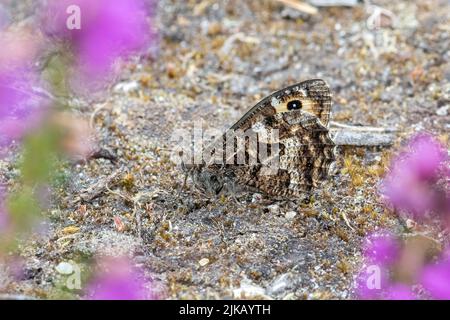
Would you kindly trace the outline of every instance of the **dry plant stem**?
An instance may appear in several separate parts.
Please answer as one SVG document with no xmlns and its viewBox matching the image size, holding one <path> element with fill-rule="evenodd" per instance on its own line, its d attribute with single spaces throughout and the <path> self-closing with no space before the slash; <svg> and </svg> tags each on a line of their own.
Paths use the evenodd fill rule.
<svg viewBox="0 0 450 320">
<path fill-rule="evenodd" d="M 391 128 L 365 127 L 363 126 L 352 126 L 334 122 L 330 122 L 330 131 L 332 135 L 332 138 L 336 145 L 347 146 L 362 146 L 360 147 L 368 146 L 389 146 L 393 144 L 395 139 L 395 134 L 398 130 Z"/>
<path fill-rule="evenodd" d="M 343 211 L 341 215 L 344 221 L 349 228 L 353 231 L 355 231 L 355 230 L 350 223 L 348 218 L 346 214 L 345 215 L 345 211 L 344 213 Z"/>
<path fill-rule="evenodd" d="M 305 13 L 312 15 L 314 15 L 318 13 L 318 9 L 315 7 L 303 2 L 292 0 L 275 0 L 282 3 L 292 8 Z"/>
<path fill-rule="evenodd" d="M 95 118 L 99 112 L 103 109 L 108 106 L 110 106 L 106 101 L 105 103 L 101 103 L 92 113 L 90 117 L 90 121 L 89 122 L 90 128 L 94 128 L 94 124 Z"/>
<path fill-rule="evenodd" d="M 321 7 L 320 6 L 328 7 L 326 6 L 351 6 L 349 7 L 355 6 L 358 4 L 358 0 L 314 0 L 312 1 L 311 1 L 313 5 Z"/>
<path fill-rule="evenodd" d="M 338 123 L 339 122 L 330 121 L 330 129 L 345 129 L 353 131 L 375 132 L 380 133 L 393 133 L 398 131 L 397 129 L 393 128 L 374 127 L 366 126 L 355 126 Z"/>
<path fill-rule="evenodd" d="M 125 200 L 125 201 L 132 202 L 133 204 L 133 210 L 132 215 L 135 220 L 136 220 L 138 232 L 139 239 L 143 240 L 142 239 L 142 237 L 141 216 L 139 210 L 137 210 L 138 205 L 140 209 L 140 207 L 141 207 L 138 200 L 129 197 L 119 192 L 114 191 L 109 188 L 108 184 L 106 184 L 105 187 L 107 191 L 111 194 L 115 195 Z"/>
<path fill-rule="evenodd" d="M 82 201 L 87 202 L 91 201 L 101 195 L 104 191 L 108 189 L 108 185 L 116 178 L 121 171 L 121 169 L 115 171 L 110 175 L 102 179 L 101 179 L 92 185 L 85 189 L 81 191 L 80 195 L 72 202 L 72 204 L 76 204 L 78 202 Z"/>
<path fill-rule="evenodd" d="M 235 42 L 238 41 L 246 43 L 255 44 L 257 45 L 260 44 L 260 39 L 258 38 L 245 35 L 243 32 L 239 32 L 232 35 L 224 42 L 220 50 L 221 53 L 227 55 L 225 54 L 229 54 Z M 225 78 L 230 78 L 233 76 L 231 75 L 226 75 Z"/>
</svg>

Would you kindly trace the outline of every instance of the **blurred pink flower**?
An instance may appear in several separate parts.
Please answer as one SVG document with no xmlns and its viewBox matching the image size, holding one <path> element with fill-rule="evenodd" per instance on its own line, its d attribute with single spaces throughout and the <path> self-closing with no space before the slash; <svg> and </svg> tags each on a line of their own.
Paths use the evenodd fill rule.
<svg viewBox="0 0 450 320">
<path fill-rule="evenodd" d="M 79 73 L 80 80 L 90 83 L 104 80 L 112 70 L 113 63 L 120 58 L 127 58 L 148 48 L 152 37 L 151 28 L 147 19 L 150 12 L 149 1 L 139 0 L 50 0 L 42 13 L 42 28 L 48 36 L 61 39 L 70 42 L 72 50 L 76 60 L 75 64 Z M 77 6 L 80 10 L 80 26 L 71 30 L 67 27 L 67 21 L 71 14 L 66 12 L 70 6 Z"/>
<path fill-rule="evenodd" d="M 422 273 L 421 279 L 422 285 L 426 288 L 433 298 L 437 299 L 441 299 L 450 300 L 450 256 L 446 255 L 442 260 L 435 264 L 429 265 L 425 267 Z"/>
<path fill-rule="evenodd" d="M 384 297 L 388 300 L 412 300 L 416 299 L 416 298 L 410 286 L 403 284 L 397 283 L 390 286 L 386 293 L 386 297 Z"/>
<path fill-rule="evenodd" d="M 33 80 L 33 76 L 28 69 L 14 69 L 7 72 L 0 71 L 0 146 L 8 145 L 13 140 L 19 139 L 32 124 L 38 121 L 39 117 L 39 112 L 42 111 L 41 99 L 30 94 Z"/>
<path fill-rule="evenodd" d="M 73 160 L 84 160 L 90 156 L 96 149 L 95 131 L 89 125 L 87 120 L 75 117 L 71 114 L 66 112 L 61 112 L 53 114 L 53 123 L 56 124 L 61 131 L 60 147 L 63 152 Z"/>
<path fill-rule="evenodd" d="M 420 218 L 437 209 L 438 204 L 443 202 L 443 194 L 436 189 L 437 182 L 441 179 L 445 179 L 448 174 L 445 170 L 449 158 L 446 149 L 435 138 L 428 134 L 422 133 L 412 138 L 409 142 L 406 150 L 394 159 L 388 174 L 381 183 L 381 193 L 395 208 L 404 212 L 416 218 Z"/>
<path fill-rule="evenodd" d="M 412 300 L 416 299 L 411 287 L 409 285 L 394 282 L 390 279 L 389 270 L 382 266 L 374 265 L 368 265 L 363 268 L 357 277 L 356 282 L 356 293 L 358 298 L 362 300 Z"/>
<path fill-rule="evenodd" d="M 400 241 L 392 234 L 388 232 L 376 232 L 366 237 L 363 246 L 364 262 L 365 264 L 357 279 L 356 286 L 356 291 L 359 298 L 366 300 L 370 299 L 401 300 L 411 300 L 416 298 L 410 286 L 403 283 L 396 282 L 391 273 L 401 258 L 403 248 Z"/>
<path fill-rule="evenodd" d="M 10 20 L 10 16 L 8 12 L 3 6 L 0 2 L 0 29 L 2 29 L 6 27 L 9 24 Z"/>
<path fill-rule="evenodd" d="M 92 300 L 137 300 L 156 299 L 156 297 L 150 289 L 146 288 L 146 284 L 148 284 L 141 269 L 132 266 L 126 258 L 106 258 L 99 263 L 100 267 L 94 276 L 93 280 L 89 283 L 86 298 Z"/>
<path fill-rule="evenodd" d="M 399 244 L 397 240 L 392 234 L 379 232 L 366 237 L 363 248 L 364 255 L 367 261 L 381 266 L 385 266 L 394 263 L 399 256 L 400 248 Z"/>
<path fill-rule="evenodd" d="M 383 299 L 385 296 L 387 291 L 390 286 L 389 273 L 387 269 L 381 266 L 375 265 L 365 265 L 357 276 L 355 284 L 356 289 L 356 293 L 359 299 L 366 300 L 370 300 Z"/>
<path fill-rule="evenodd" d="M 6 258 L 5 265 L 5 266 L 10 277 L 14 279 L 16 281 L 20 281 L 25 280 L 26 275 L 25 274 L 25 262 L 23 258 L 18 255 L 14 254 L 10 255 L 9 253 Z"/>
<path fill-rule="evenodd" d="M 0 42 L 2 45 L 2 49 L 0 53 L 0 147 L 7 145 L 13 140 L 18 139 L 37 122 L 41 115 L 46 103 L 45 99 L 41 96 L 34 94 L 36 88 L 41 84 L 39 76 L 33 68 L 34 60 L 37 54 L 38 48 L 38 40 L 29 33 L 16 31 L 14 32 L 0 32 Z"/>
</svg>

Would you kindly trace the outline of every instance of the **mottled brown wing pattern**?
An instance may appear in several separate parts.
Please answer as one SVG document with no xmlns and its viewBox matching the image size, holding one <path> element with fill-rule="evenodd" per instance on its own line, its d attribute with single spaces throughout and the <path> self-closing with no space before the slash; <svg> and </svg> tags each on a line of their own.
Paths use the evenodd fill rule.
<svg viewBox="0 0 450 320">
<path fill-rule="evenodd" d="M 240 184 L 260 191 L 271 196 L 282 197 L 299 197 L 307 195 L 312 189 L 317 187 L 326 178 L 330 167 L 335 160 L 334 149 L 334 144 L 329 135 L 328 128 L 331 106 L 331 95 L 328 85 L 322 80 L 308 80 L 276 92 L 261 101 L 251 109 L 235 124 L 231 127 L 230 131 L 258 131 L 262 128 L 267 131 L 278 130 L 279 162 L 275 171 L 270 174 L 265 173 L 266 166 L 258 159 L 257 163 L 237 164 L 235 153 L 230 164 L 230 159 L 224 159 L 226 164 L 220 165 L 209 163 L 195 167 L 198 182 L 207 180 L 208 189 L 219 190 L 222 183 L 225 179 L 232 180 Z M 249 153 L 254 151 L 245 143 L 245 156 L 249 159 Z M 225 133 L 222 141 L 224 147 L 228 142 Z M 208 147 L 207 152 L 215 148 Z M 220 180 L 216 187 L 215 180 Z M 267 150 L 272 149 L 268 145 Z"/>
<path fill-rule="evenodd" d="M 327 177 L 330 167 L 335 162 L 334 148 L 334 144 L 330 138 L 326 127 L 324 127 L 318 119 L 314 117 L 306 117 L 297 111 L 284 115 L 279 121 L 282 127 L 280 130 L 280 154 L 279 167 L 276 173 L 268 175 L 263 173 L 264 167 L 261 163 L 253 166 L 243 165 L 229 165 L 225 167 L 225 175 L 232 175 L 238 183 L 254 188 L 258 189 L 267 194 L 273 196 L 288 196 L 299 197 L 306 194 L 316 187 Z M 288 126 L 290 118 L 303 119 L 294 126 Z"/>
<path fill-rule="evenodd" d="M 320 79 L 314 79 L 299 83 L 278 91 L 270 95 L 261 101 L 252 108 L 237 122 L 230 128 L 233 130 L 239 129 L 246 130 L 258 122 L 264 122 L 265 119 L 278 113 L 289 112 L 286 107 L 290 101 L 299 100 L 302 104 L 302 111 L 316 116 L 325 127 L 328 126 L 330 115 L 332 99 L 330 89 L 326 82 Z"/>
<path fill-rule="evenodd" d="M 279 130 L 279 143 L 280 153 L 279 168 L 276 174 L 267 175 L 262 172 L 264 165 L 258 164 L 253 166 L 243 165 L 227 165 L 225 170 L 228 175 L 232 174 L 237 182 L 260 190 L 269 195 L 276 196 L 301 196 L 315 188 L 327 177 L 329 170 L 335 159 L 334 150 L 335 146 L 329 135 L 328 128 L 331 106 L 331 95 L 328 85 L 322 80 L 310 80 L 276 92 L 263 100 L 254 107 L 230 129 L 235 130 L 247 130 L 261 125 L 266 128 Z M 294 110 L 288 110 L 289 101 L 301 101 L 301 108 Z"/>
</svg>

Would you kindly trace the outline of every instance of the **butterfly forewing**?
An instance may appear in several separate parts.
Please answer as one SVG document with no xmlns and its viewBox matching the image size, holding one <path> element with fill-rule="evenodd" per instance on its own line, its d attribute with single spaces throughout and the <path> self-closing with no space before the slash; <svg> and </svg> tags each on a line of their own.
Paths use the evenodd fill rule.
<svg viewBox="0 0 450 320">
<path fill-rule="evenodd" d="M 275 92 L 261 101 L 250 110 L 224 134 L 222 142 L 224 151 L 231 144 L 236 152 L 224 156 L 224 165 L 205 163 L 202 169 L 214 172 L 238 183 L 261 191 L 271 196 L 296 197 L 306 195 L 322 181 L 326 178 L 329 168 L 335 159 L 333 142 L 329 136 L 328 128 L 331 106 L 331 95 L 328 85 L 322 80 L 308 80 Z M 245 132 L 246 138 L 239 141 L 233 134 L 237 132 Z M 258 144 L 249 139 L 255 132 L 258 137 Z M 260 132 L 266 132 L 266 138 L 261 138 Z M 265 157 L 261 157 L 262 150 L 266 152 Z M 212 151 L 210 146 L 206 152 Z"/>
<path fill-rule="evenodd" d="M 245 130 L 251 127 L 251 125 L 277 113 L 282 113 L 290 111 L 288 107 L 289 103 L 293 101 L 298 101 L 302 104 L 301 108 L 292 110 L 300 110 L 315 115 L 321 122 L 324 126 L 328 126 L 331 108 L 332 99 L 330 90 L 328 84 L 324 81 L 320 79 L 316 79 L 306 81 L 287 87 L 272 94 L 262 100 L 252 108 L 237 122 L 230 129 L 240 129 Z"/>
</svg>

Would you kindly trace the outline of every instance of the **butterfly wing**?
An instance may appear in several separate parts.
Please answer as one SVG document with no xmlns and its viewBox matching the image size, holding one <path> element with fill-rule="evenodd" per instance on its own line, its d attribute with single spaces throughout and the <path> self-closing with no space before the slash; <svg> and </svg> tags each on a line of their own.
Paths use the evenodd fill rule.
<svg viewBox="0 0 450 320">
<path fill-rule="evenodd" d="M 265 118 L 280 113 L 289 112 L 288 106 L 290 102 L 296 101 L 300 102 L 302 111 L 316 116 L 325 127 L 328 126 L 330 115 L 332 99 L 330 89 L 327 83 L 320 79 L 309 80 L 287 87 L 272 94 L 262 100 L 252 108 L 237 122 L 230 128 L 233 130 L 240 129 L 245 131 L 250 128 L 253 124 L 261 121 Z"/>
<path fill-rule="evenodd" d="M 334 150 L 335 146 L 329 135 L 327 127 L 329 120 L 331 105 L 331 95 L 328 85 L 322 80 L 309 80 L 276 92 L 261 101 L 241 118 L 230 130 L 257 131 L 263 128 L 270 132 L 276 129 L 278 133 L 278 141 L 268 141 L 266 150 L 273 150 L 273 145 L 277 143 L 279 160 L 275 169 L 267 171 L 267 164 L 260 161 L 252 165 L 248 163 L 240 165 L 236 163 L 230 164 L 229 158 L 226 167 L 227 175 L 232 176 L 238 183 L 259 189 L 265 193 L 274 196 L 300 196 L 318 186 L 327 176 L 329 169 L 335 160 Z M 247 143 L 245 147 L 246 158 L 250 159 L 248 154 L 251 149 Z"/>
</svg>

